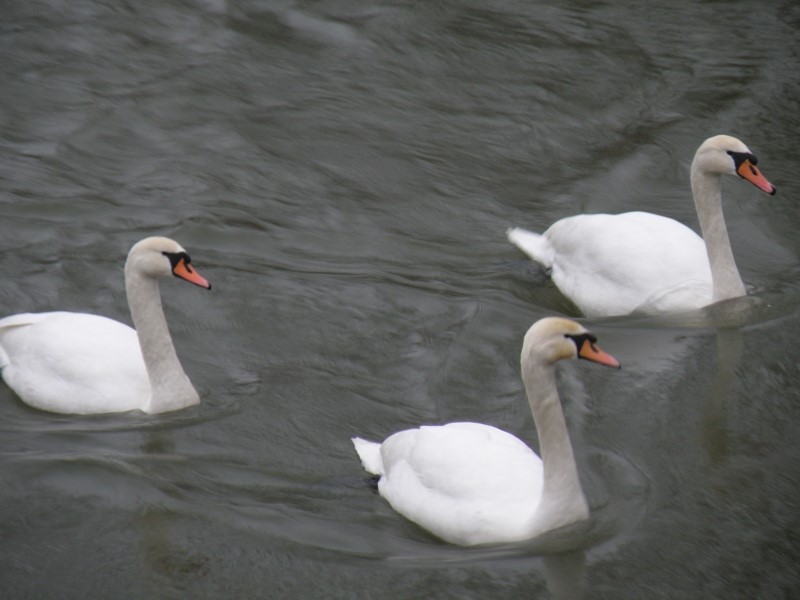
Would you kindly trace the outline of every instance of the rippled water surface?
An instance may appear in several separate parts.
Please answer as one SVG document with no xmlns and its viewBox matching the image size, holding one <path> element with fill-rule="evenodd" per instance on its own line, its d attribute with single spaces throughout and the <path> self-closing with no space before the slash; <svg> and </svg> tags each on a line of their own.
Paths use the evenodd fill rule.
<svg viewBox="0 0 800 600">
<path fill-rule="evenodd" d="M 209 292 L 168 280 L 160 288 L 178 352 L 203 398 L 201 406 L 158 417 L 137 413 L 79 418 L 35 412 L 0 384 L 0 595 L 4 598 L 788 598 L 800 595 L 800 445 L 797 338 L 800 333 L 800 204 L 797 197 L 800 115 L 800 5 L 794 2 L 491 2 L 406 2 L 207 0 L 22 0 L 5 2 L 0 33 L 0 314 L 59 309 L 95 312 L 129 322 L 122 275 L 123 258 L 134 241 L 153 233 L 177 238 L 215 287 Z M 724 183 L 725 209 L 736 259 L 752 296 L 682 317 L 624 317 L 586 322 L 624 366 L 619 373 L 583 363 L 563 364 L 558 378 L 582 482 L 592 508 L 592 522 L 569 539 L 478 550 L 446 546 L 396 514 L 367 484 L 349 437 L 379 439 L 410 425 L 472 419 L 501 427 L 539 447 L 517 367 L 522 336 L 532 321 L 549 314 L 577 315 L 542 272 L 504 239 L 510 224 L 541 231 L 558 218 L 582 212 L 652 211 L 698 227 L 688 184 L 688 165 L 699 142 L 716 132 L 738 135 L 758 154 L 762 171 L 780 190 L 771 198 L 733 178 Z"/>
</svg>

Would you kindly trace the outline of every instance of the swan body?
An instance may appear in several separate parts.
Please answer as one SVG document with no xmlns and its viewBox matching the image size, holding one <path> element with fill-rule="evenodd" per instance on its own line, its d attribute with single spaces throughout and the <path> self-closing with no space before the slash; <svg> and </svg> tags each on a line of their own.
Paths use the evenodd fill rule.
<svg viewBox="0 0 800 600">
<path fill-rule="evenodd" d="M 4 380 L 26 404 L 41 410 L 69 414 L 87 414 L 120 412 L 138 409 L 148 413 L 157 413 L 180 409 L 198 403 L 199 397 L 180 364 L 170 337 L 160 300 L 157 277 L 174 275 L 205 288 L 211 287 L 190 265 L 190 259 L 178 242 L 162 237 L 149 237 L 135 244 L 129 253 L 125 268 L 126 289 L 135 329 L 106 317 L 84 313 L 56 312 L 15 314 L 0 320 L 0 371 Z"/>
<path fill-rule="evenodd" d="M 691 166 L 691 185 L 703 238 L 676 220 L 645 212 L 631 212 L 620 214 L 583 214 L 559 220 L 541 235 L 515 227 L 507 231 L 508 240 L 549 271 L 555 284 L 587 317 L 598 317 L 630 314 L 635 312 L 651 314 L 692 310 L 723 300 L 745 295 L 746 291 L 735 263 L 722 211 L 720 178 L 722 174 L 738 175 L 770 194 L 777 192 L 756 167 L 757 159 L 740 140 L 725 134 L 706 139 L 697 150 Z"/>
<path fill-rule="evenodd" d="M 558 360 L 578 357 L 618 368 L 620 363 L 594 345 L 597 340 L 576 322 L 559 318 L 545 318 L 534 324 L 525 336 L 521 357 L 522 376 L 539 437 L 542 459 L 517 437 L 489 425 L 466 422 L 451 423 L 441 426 L 424 426 L 395 433 L 380 444 L 356 438 L 352 440 L 365 470 L 380 477 L 378 484 L 379 492 L 395 510 L 445 541 L 464 546 L 517 542 L 534 538 L 549 531 L 588 519 L 589 511 L 580 483 L 556 387 L 554 363 Z"/>
</svg>

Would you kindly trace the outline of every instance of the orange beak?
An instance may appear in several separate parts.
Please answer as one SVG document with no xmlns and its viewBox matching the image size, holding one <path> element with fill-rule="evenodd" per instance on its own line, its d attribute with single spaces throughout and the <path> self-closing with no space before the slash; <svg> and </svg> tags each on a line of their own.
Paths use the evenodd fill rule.
<svg viewBox="0 0 800 600">
<path fill-rule="evenodd" d="M 174 267 L 172 271 L 174 275 L 194 284 L 207 289 L 211 289 L 211 284 L 194 270 L 190 264 L 186 263 L 185 259 L 181 258 Z"/>
<path fill-rule="evenodd" d="M 776 194 L 776 189 L 761 173 L 759 169 L 748 160 L 743 160 L 737 169 L 737 174 L 763 191 L 771 195 Z"/>
<path fill-rule="evenodd" d="M 578 353 L 579 357 L 597 363 L 614 368 L 620 368 L 620 364 L 618 360 L 598 347 L 588 339 L 585 339 Z"/>
</svg>

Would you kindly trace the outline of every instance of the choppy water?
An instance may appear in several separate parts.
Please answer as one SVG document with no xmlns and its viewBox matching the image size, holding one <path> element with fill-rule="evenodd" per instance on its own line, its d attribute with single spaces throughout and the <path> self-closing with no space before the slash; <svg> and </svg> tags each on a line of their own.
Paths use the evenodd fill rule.
<svg viewBox="0 0 800 600">
<path fill-rule="evenodd" d="M 0 595 L 4 598 L 788 598 L 800 595 L 799 405 L 796 337 L 800 334 L 800 207 L 796 192 L 800 114 L 800 6 L 793 2 L 612 3 L 454 2 L 404 3 L 177 0 L 124 2 L 32 0 L 3 3 L 0 48 L 0 313 L 61 309 L 97 312 L 128 322 L 121 263 L 132 242 L 155 233 L 178 238 L 214 287 L 210 293 L 168 281 L 161 288 L 179 355 L 204 399 L 198 408 L 155 417 L 133 414 L 77 418 L 35 412 L 0 385 Z M 738 135 L 758 154 L 763 172 L 780 190 L 772 199 L 734 180 L 725 184 L 726 214 L 739 267 L 755 298 L 680 318 L 619 318 L 589 322 L 605 347 L 624 363 L 619 373 L 583 364 L 565 365 L 559 377 L 570 431 L 593 519 L 566 554 L 528 545 L 473 551 L 444 545 L 396 515 L 365 483 L 349 437 L 379 438 L 413 424 L 472 419 L 504 427 L 536 447 L 536 438 L 517 369 L 522 335 L 531 322 L 547 314 L 575 314 L 551 283 L 504 240 L 509 224 L 541 231 L 555 219 L 580 212 L 648 210 L 697 226 L 688 186 L 688 163 L 703 138 L 722 132 Z"/>
</svg>

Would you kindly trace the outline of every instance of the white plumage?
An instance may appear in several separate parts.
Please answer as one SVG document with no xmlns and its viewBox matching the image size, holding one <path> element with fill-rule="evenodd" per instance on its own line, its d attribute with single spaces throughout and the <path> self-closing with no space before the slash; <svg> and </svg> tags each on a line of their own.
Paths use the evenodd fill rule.
<svg viewBox="0 0 800 600">
<path fill-rule="evenodd" d="M 150 413 L 174 410 L 198 403 L 200 398 L 180 365 L 170 337 L 159 298 L 157 277 L 175 275 L 206 288 L 211 287 L 189 264 L 189 257 L 180 245 L 168 238 L 152 237 L 137 243 L 129 253 L 125 271 L 128 299 L 136 330 L 120 322 L 98 315 L 68 312 L 24 313 L 0 319 L 0 370 L 5 381 L 24 402 L 37 409 L 68 414 L 86 414 L 119 412 L 137 409 Z"/>
<path fill-rule="evenodd" d="M 395 433 L 380 444 L 353 437 L 353 443 L 365 469 L 379 476 L 378 490 L 395 510 L 442 539 L 455 544 L 472 545 L 522 541 L 588 518 L 588 507 L 582 491 L 555 384 L 554 362 L 560 359 L 580 357 L 611 366 L 618 366 L 616 360 L 595 346 L 592 338 L 580 324 L 565 319 L 546 318 L 533 325 L 526 336 L 522 352 L 522 374 L 538 433 L 544 462 L 525 444 L 511 434 L 485 424 L 460 422 L 439 426 L 425 426 Z"/>
<path fill-rule="evenodd" d="M 583 214 L 559 220 L 541 235 L 515 227 L 507 231 L 508 239 L 531 258 L 549 270 L 555 284 L 586 316 L 595 317 L 621 315 L 637 312 L 650 314 L 691 310 L 722 300 L 745 295 L 745 290 L 734 260 L 722 211 L 720 181 L 721 174 L 737 174 L 768 193 L 775 194 L 775 189 L 756 168 L 757 160 L 742 142 L 730 136 L 719 135 L 708 139 L 698 149 L 691 167 L 691 184 L 703 237 L 675 220 L 646 212 L 631 212 L 620 214 Z"/>
</svg>

